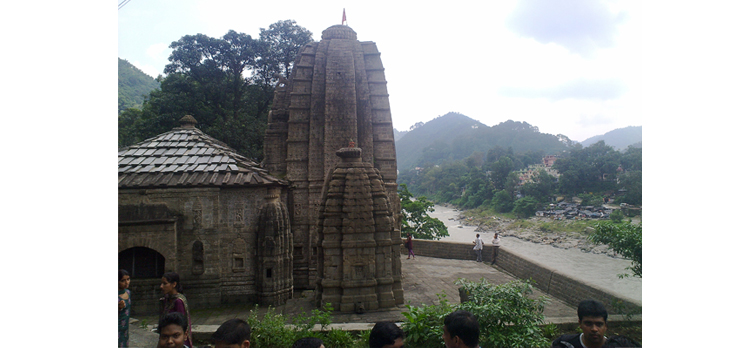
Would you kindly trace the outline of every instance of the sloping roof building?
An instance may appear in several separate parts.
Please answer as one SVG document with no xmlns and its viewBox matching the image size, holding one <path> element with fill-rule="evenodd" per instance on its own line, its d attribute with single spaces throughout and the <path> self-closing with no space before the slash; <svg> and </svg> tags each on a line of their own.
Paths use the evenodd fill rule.
<svg viewBox="0 0 755 348">
<path fill-rule="evenodd" d="M 286 184 L 281 180 L 273 177 L 256 163 L 236 153 L 225 144 L 205 134 L 194 126 L 198 122 L 189 114 L 179 121 L 182 126 L 121 150 L 118 154 L 119 188 L 136 188 L 206 186 L 248 186 L 278 184 Z"/>
<path fill-rule="evenodd" d="M 288 183 L 271 175 L 254 162 L 196 128 L 196 119 L 185 115 L 177 128 L 119 151 L 118 157 L 119 251 L 119 266 L 131 274 L 135 313 L 156 313 L 159 296 L 159 279 L 165 272 L 172 271 L 179 273 L 184 291 L 193 308 L 197 308 L 237 302 L 279 306 L 293 295 L 293 245 L 285 194 Z"/>
</svg>

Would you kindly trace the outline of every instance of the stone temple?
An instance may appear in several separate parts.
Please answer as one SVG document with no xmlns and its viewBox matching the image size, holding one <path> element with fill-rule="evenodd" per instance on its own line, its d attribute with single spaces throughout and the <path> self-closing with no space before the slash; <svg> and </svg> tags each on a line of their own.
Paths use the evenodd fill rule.
<svg viewBox="0 0 755 348">
<path fill-rule="evenodd" d="M 194 309 L 228 303 L 256 303 L 279 306 L 292 296 L 294 289 L 315 290 L 318 306 L 328 302 L 339 312 L 361 312 L 403 304 L 401 275 L 399 215 L 395 143 L 384 70 L 375 42 L 358 42 L 356 33 L 349 26 L 335 25 L 323 31 L 321 41 L 308 44 L 300 50 L 288 80 L 282 79 L 276 88 L 264 142 L 264 160 L 262 165 L 245 158 L 193 126 L 197 122 L 187 115 L 178 128 L 119 151 L 119 266 L 132 272 L 132 288 L 136 312 L 153 310 L 160 295 L 158 278 L 164 271 L 179 272 L 186 294 Z"/>
</svg>

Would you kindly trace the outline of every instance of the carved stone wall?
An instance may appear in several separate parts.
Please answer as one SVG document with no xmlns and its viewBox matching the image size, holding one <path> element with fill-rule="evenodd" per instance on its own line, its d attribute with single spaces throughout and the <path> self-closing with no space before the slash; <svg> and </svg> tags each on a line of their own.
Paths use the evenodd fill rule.
<svg viewBox="0 0 755 348">
<path fill-rule="evenodd" d="M 327 190 L 323 198 L 323 206 L 318 228 L 320 249 L 316 297 L 319 307 L 324 303 L 331 303 L 335 311 L 350 312 L 360 312 L 392 307 L 403 302 L 400 267 L 395 267 L 396 260 L 400 263 L 400 242 L 396 242 L 392 237 L 394 227 L 394 217 L 389 207 L 387 194 L 380 172 L 369 163 L 361 161 L 361 149 L 352 147 L 339 150 L 337 154 L 342 159 L 331 172 L 326 183 Z"/>
<path fill-rule="evenodd" d="M 268 192 L 267 187 L 249 187 L 245 188 L 203 188 L 119 189 L 119 227 L 118 240 L 119 252 L 136 247 L 150 248 L 165 257 L 164 271 L 175 271 L 180 274 L 183 287 L 192 308 L 212 307 L 225 303 L 255 303 L 259 292 L 257 270 L 260 263 L 257 259 L 257 237 L 261 230 L 258 226 Z M 132 288 L 136 313 L 150 314 L 157 310 L 156 298 L 160 297 L 159 278 L 149 279 L 136 279 Z M 286 200 L 284 195 L 276 204 L 285 208 Z"/>
</svg>

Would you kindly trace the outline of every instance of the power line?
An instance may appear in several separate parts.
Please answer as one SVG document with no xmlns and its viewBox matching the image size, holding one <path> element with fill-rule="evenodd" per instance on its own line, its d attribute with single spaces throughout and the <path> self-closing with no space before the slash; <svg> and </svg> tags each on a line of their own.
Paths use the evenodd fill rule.
<svg viewBox="0 0 755 348">
<path fill-rule="evenodd" d="M 124 7 L 127 3 L 131 1 L 132 0 L 123 0 L 118 6 L 118 10 L 119 10 Z"/>
</svg>

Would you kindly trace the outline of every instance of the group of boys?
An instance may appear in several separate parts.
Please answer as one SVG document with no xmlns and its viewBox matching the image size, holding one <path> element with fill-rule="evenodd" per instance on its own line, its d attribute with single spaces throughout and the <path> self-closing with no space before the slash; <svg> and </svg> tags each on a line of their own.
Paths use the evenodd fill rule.
<svg viewBox="0 0 755 348">
<path fill-rule="evenodd" d="M 593 300 L 585 300 L 578 305 L 578 320 L 582 333 L 578 334 L 562 335 L 553 341 L 551 348 L 591 348 L 614 347 L 640 347 L 633 341 L 623 336 L 606 337 L 607 325 L 607 311 L 601 303 Z M 472 313 L 462 310 L 458 310 L 444 317 L 443 334 L 442 338 L 447 348 L 480 348 L 479 343 L 480 329 L 476 318 Z M 212 336 L 215 348 L 250 348 L 250 341 L 251 329 L 245 321 L 240 319 L 231 319 L 222 324 Z M 187 324 L 183 316 L 177 313 L 171 313 L 159 321 L 158 328 L 159 337 L 158 348 L 183 348 Z M 399 326 L 392 322 L 376 322 L 369 336 L 369 348 L 404 348 L 404 332 Z M 313 336 L 296 340 L 292 348 L 325 348 L 322 340 Z"/>
</svg>

